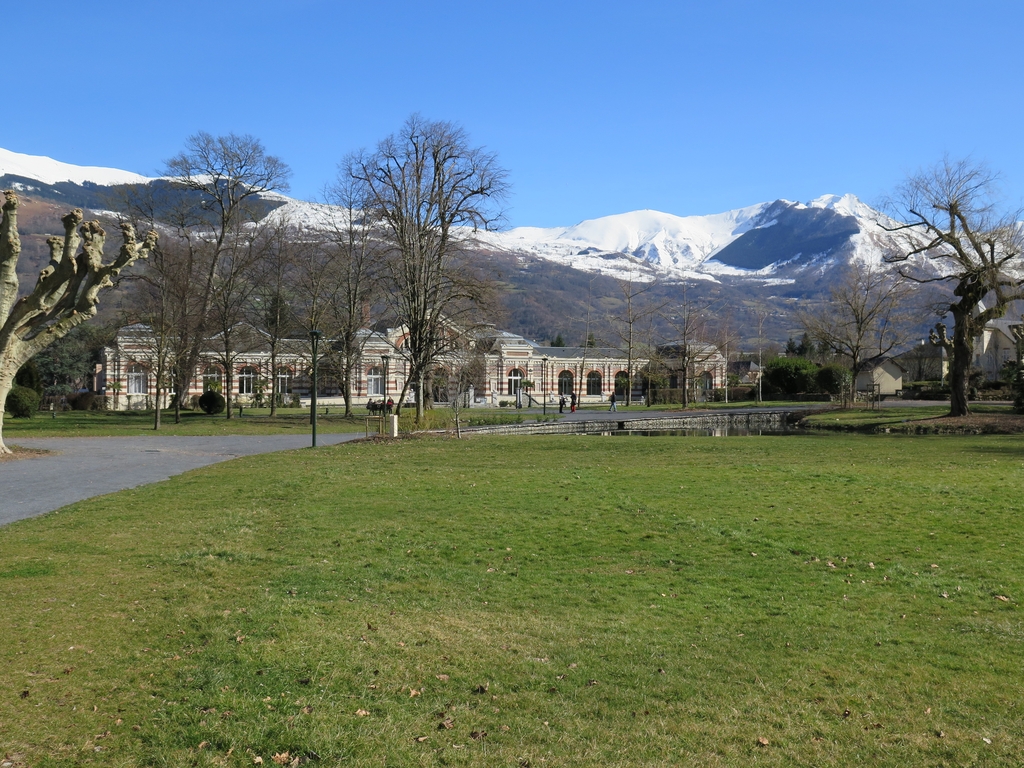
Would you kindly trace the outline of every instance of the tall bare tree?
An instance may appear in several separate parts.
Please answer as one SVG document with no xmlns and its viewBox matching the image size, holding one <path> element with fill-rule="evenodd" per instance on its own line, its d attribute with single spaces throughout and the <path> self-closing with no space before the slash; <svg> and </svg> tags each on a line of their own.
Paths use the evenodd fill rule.
<svg viewBox="0 0 1024 768">
<path fill-rule="evenodd" d="M 382 140 L 373 152 L 362 152 L 352 156 L 347 164 L 352 179 L 364 186 L 362 198 L 379 217 L 387 246 L 386 262 L 394 313 L 407 327 L 407 339 L 403 352 L 409 364 L 409 381 L 416 383 L 416 422 L 422 423 L 427 396 L 427 379 L 436 360 L 451 346 L 454 328 L 466 327 L 473 312 L 484 299 L 487 287 L 471 270 L 463 256 L 475 230 L 492 228 L 501 216 L 496 206 L 507 194 L 506 174 L 492 153 L 471 146 L 465 131 L 453 123 L 429 121 L 413 114 L 398 132 Z"/>
<path fill-rule="evenodd" d="M 857 373 L 863 361 L 887 353 L 905 342 L 909 336 L 910 322 L 917 308 L 911 304 L 912 292 L 909 281 L 888 265 L 858 261 L 847 266 L 829 292 L 827 299 L 796 315 L 810 337 L 835 354 L 848 360 L 851 371 L 851 387 L 855 386 Z"/>
<path fill-rule="evenodd" d="M 292 228 L 286 219 L 278 217 L 266 232 L 266 247 L 260 250 L 260 258 L 256 265 L 256 277 L 250 315 L 252 325 L 263 334 L 270 356 L 270 417 L 276 417 L 279 403 L 285 393 L 280 392 L 279 358 L 282 347 L 289 334 L 297 325 L 296 309 L 294 305 L 296 270 L 296 249 L 292 243 Z"/>
<path fill-rule="evenodd" d="M 693 295 L 690 285 L 683 284 L 682 289 L 681 300 L 665 312 L 664 318 L 674 331 L 675 337 L 664 344 L 660 357 L 674 369 L 681 384 L 683 406 L 688 405 L 690 396 L 690 374 L 701 364 L 713 358 L 718 350 L 714 345 L 714 333 L 711 322 L 713 310 L 717 301 L 713 299 L 699 299 Z"/>
<path fill-rule="evenodd" d="M 137 189 L 130 199 L 133 215 L 161 222 L 172 228 L 183 253 L 181 274 L 188 276 L 190 289 L 187 294 L 188 311 L 180 314 L 189 321 L 177 330 L 174 390 L 181 394 L 187 393 L 212 327 L 212 309 L 218 284 L 222 284 L 226 268 L 230 269 L 230 257 L 241 244 L 238 239 L 251 237 L 251 226 L 263 218 L 269 208 L 260 195 L 273 191 L 285 191 L 290 170 L 280 159 L 267 154 L 262 144 L 252 136 L 231 134 L 215 137 L 204 131 L 187 138 L 184 151 L 167 161 L 164 175 L 170 179 L 171 190 L 152 185 Z M 180 422 L 180 400 L 175 398 L 175 420 Z"/>
<path fill-rule="evenodd" d="M 975 340 L 987 323 L 1004 315 L 1010 302 L 1024 297 L 1019 271 L 1024 243 L 1019 211 L 1006 211 L 997 200 L 997 175 L 984 165 L 967 160 L 946 160 L 908 179 L 899 189 L 889 207 L 896 218 L 905 223 L 885 227 L 896 236 L 897 245 L 888 260 L 898 265 L 901 273 L 918 282 L 943 282 L 952 284 L 955 298 L 948 307 L 954 322 L 953 339 L 948 338 L 944 324 L 938 324 L 931 335 L 933 343 L 943 346 L 951 356 L 950 386 L 951 392 L 950 416 L 963 416 L 971 413 L 967 397 Z M 935 269 L 928 275 L 923 268 L 923 262 L 931 262 Z"/>
<path fill-rule="evenodd" d="M 369 337 L 364 331 L 369 326 L 374 307 L 380 300 L 380 257 L 382 249 L 379 234 L 374 232 L 377 223 L 373 201 L 365 199 L 366 185 L 356 180 L 357 171 L 351 158 L 343 163 L 336 181 L 327 191 L 327 198 L 336 214 L 329 236 L 331 240 L 332 315 L 335 321 L 335 332 L 332 338 L 332 348 L 335 355 L 347 416 L 352 415 L 352 389 L 357 367 L 362 361 L 364 347 Z"/>
<path fill-rule="evenodd" d="M 664 309 L 665 302 L 657 303 L 650 300 L 650 294 L 657 285 L 656 280 L 640 281 L 632 270 L 626 277 L 614 278 L 622 296 L 622 305 L 619 311 L 611 315 L 610 320 L 615 331 L 623 345 L 627 358 L 627 367 L 626 406 L 630 406 L 632 402 L 633 377 L 635 372 L 634 362 L 638 347 L 642 345 L 645 339 L 643 332 L 644 321 Z"/>
<path fill-rule="evenodd" d="M 14 192 L 7 190 L 4 194 L 0 227 L 0 453 L 11 453 L 2 440 L 3 414 L 2 407 L 12 386 L 15 375 L 22 365 L 53 341 L 64 336 L 77 326 L 95 316 L 100 291 L 111 285 L 120 272 L 140 258 L 147 258 L 157 241 L 156 234 L 151 231 L 141 243 L 137 241 L 134 228 L 127 224 L 121 226 L 123 243 L 117 256 L 107 264 L 103 263 L 106 235 L 98 221 L 83 222 L 83 211 L 75 209 L 63 217 L 64 235 L 49 238 L 50 262 L 42 271 L 32 291 L 21 297 L 16 269 L 22 248 L 17 227 L 18 200 Z"/>
</svg>

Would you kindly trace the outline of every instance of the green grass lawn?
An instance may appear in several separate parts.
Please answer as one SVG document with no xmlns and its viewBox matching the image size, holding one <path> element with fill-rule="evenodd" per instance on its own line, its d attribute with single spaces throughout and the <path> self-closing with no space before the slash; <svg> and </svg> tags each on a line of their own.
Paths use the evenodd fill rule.
<svg viewBox="0 0 1024 768">
<path fill-rule="evenodd" d="M 4 623 L 0 655 L 0 743 L 18 766 L 246 766 L 310 760 L 310 765 L 623 766 L 901 766 L 1020 765 L 1024 760 L 1021 491 L 1024 486 L 1024 438 L 829 435 L 745 438 L 533 437 L 364 443 L 239 459 L 0 529 L 0 593 Z"/>
<path fill-rule="evenodd" d="M 270 418 L 270 409 L 245 408 L 241 419 L 236 415 L 230 420 L 223 414 L 213 416 L 185 410 L 180 424 L 175 424 L 172 410 L 163 412 L 161 428 L 157 433 L 153 430 L 154 416 L 152 411 L 62 411 L 55 414 L 41 412 L 28 419 L 16 419 L 5 413 L 3 432 L 5 440 L 34 437 L 70 437 L 166 435 L 206 436 L 227 435 L 304 434 L 310 432 L 309 410 L 280 409 L 276 417 Z M 318 433 L 364 432 L 368 413 L 364 408 L 355 409 L 353 417 L 345 418 L 341 407 L 320 407 L 318 411 Z M 537 414 L 528 414 L 506 409 L 474 409 L 462 411 L 463 425 L 527 422 L 541 419 Z M 419 428 L 430 429 L 444 429 L 453 426 L 453 414 L 448 408 L 438 407 L 427 412 L 426 422 Z M 414 408 L 401 412 L 401 431 L 414 431 Z M 552 420 L 559 418 L 557 413 L 549 413 L 547 419 Z"/>
</svg>

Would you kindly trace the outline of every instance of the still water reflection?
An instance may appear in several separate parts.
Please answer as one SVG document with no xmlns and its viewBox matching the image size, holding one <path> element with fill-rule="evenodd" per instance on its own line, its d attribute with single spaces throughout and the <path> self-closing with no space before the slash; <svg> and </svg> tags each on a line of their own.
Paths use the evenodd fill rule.
<svg viewBox="0 0 1024 768">
<path fill-rule="evenodd" d="M 761 429 L 748 427 L 731 426 L 725 427 L 698 429 L 666 430 L 622 430 L 608 431 L 591 434 L 603 436 L 631 436 L 654 437 L 714 437 L 747 436 L 788 435 L 798 434 L 801 430 L 778 427 Z"/>
</svg>

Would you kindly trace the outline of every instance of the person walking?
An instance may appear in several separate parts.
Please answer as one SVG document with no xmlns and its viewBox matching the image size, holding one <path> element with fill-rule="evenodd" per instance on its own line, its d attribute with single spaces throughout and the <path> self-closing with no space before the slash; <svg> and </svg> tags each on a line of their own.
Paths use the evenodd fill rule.
<svg viewBox="0 0 1024 768">
<path fill-rule="evenodd" d="M 559 413 L 564 413 L 564 408 L 566 404 L 566 399 L 564 395 L 560 396 L 558 405 L 559 407 Z"/>
<path fill-rule="evenodd" d="M 617 402 L 615 392 L 611 393 L 609 400 L 610 404 L 609 412 L 617 412 Z"/>
<path fill-rule="evenodd" d="M 577 397 L 575 393 L 572 393 L 570 397 L 570 413 L 575 413 L 577 405 Z"/>
</svg>

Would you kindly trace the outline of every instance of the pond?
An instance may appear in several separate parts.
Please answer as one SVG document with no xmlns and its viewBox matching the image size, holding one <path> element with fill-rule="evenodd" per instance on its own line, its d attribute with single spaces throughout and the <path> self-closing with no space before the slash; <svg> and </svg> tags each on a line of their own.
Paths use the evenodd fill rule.
<svg viewBox="0 0 1024 768">
<path fill-rule="evenodd" d="M 806 430 L 782 427 L 762 428 L 743 426 L 722 426 L 724 427 L 669 430 L 619 430 L 589 433 L 593 435 L 618 437 L 627 436 L 652 437 L 704 437 L 765 436 L 806 434 Z"/>
</svg>

